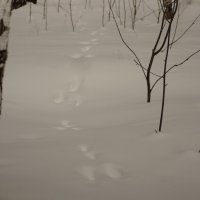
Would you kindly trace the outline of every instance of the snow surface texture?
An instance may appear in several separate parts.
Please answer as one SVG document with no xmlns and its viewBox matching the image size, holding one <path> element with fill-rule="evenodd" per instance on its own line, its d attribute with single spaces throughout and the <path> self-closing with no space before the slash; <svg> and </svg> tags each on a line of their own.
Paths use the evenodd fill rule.
<svg viewBox="0 0 200 200">
<path fill-rule="evenodd" d="M 3 114 L 0 121 L 0 200 L 195 200 L 200 199 L 200 153 L 200 92 L 199 69 L 200 57 L 196 56 L 182 67 L 170 72 L 167 78 L 167 101 L 162 134 L 156 134 L 154 130 L 158 127 L 158 123 L 160 108 L 160 85 L 154 90 L 151 104 L 145 104 L 146 86 L 142 73 L 134 63 L 132 55 L 122 44 L 116 31 L 113 21 L 107 22 L 105 27 L 101 28 L 102 1 L 92 0 L 92 8 L 84 9 L 84 5 L 79 0 L 74 0 L 74 17 L 79 20 L 76 27 L 75 33 L 72 34 L 69 16 L 65 17 L 62 8 L 57 14 L 57 1 L 48 1 L 48 30 L 45 32 L 45 23 L 42 19 L 42 3 L 32 7 L 32 20 L 30 24 L 28 18 L 29 6 L 22 8 L 14 12 L 12 18 L 9 45 L 9 53 L 4 82 L 4 91 Z M 130 29 L 128 23 L 126 31 L 121 27 L 125 38 L 135 49 L 144 63 L 148 62 L 158 28 L 154 15 L 141 21 L 137 21 L 135 33 Z M 169 64 L 173 64 L 180 61 L 200 46 L 199 29 L 199 21 L 185 37 L 181 42 L 172 48 Z M 195 0 L 185 8 L 179 23 L 178 33 L 182 33 L 198 14 L 200 6 L 199 1 Z M 162 58 L 155 63 L 154 70 L 162 74 Z M 65 5 L 66 1 L 60 1 Z M 146 8 L 145 13 L 150 11 Z"/>
</svg>

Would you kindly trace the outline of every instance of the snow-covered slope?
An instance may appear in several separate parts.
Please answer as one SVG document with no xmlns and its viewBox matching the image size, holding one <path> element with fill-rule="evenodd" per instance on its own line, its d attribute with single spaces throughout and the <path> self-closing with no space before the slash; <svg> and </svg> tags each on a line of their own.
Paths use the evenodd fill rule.
<svg viewBox="0 0 200 200">
<path fill-rule="evenodd" d="M 181 67 L 176 69 L 169 74 L 168 78 L 166 111 L 164 121 L 163 132 L 157 135 L 154 130 L 158 127 L 161 94 L 159 86 L 154 92 L 151 105 L 145 102 L 146 96 L 145 81 L 139 68 L 134 64 L 132 56 L 121 42 L 113 22 L 107 22 L 105 28 L 101 28 L 101 2 L 97 0 L 92 3 L 92 9 L 84 10 L 84 5 L 75 1 L 74 16 L 77 20 L 81 16 L 78 22 L 75 33 L 72 33 L 69 16 L 66 17 L 63 10 L 58 14 L 56 8 L 57 2 L 49 0 L 48 15 L 48 31 L 44 27 L 45 23 L 42 17 L 43 10 L 40 4 L 32 7 L 33 14 L 31 24 L 29 24 L 29 6 L 25 7 L 15 12 L 12 17 L 12 26 L 9 44 L 9 58 L 7 64 L 4 82 L 4 97 L 3 114 L 0 120 L 0 200 L 128 200 L 195 200 L 200 198 L 199 186 L 200 182 L 200 104 L 199 59 L 198 55 Z M 123 34 L 129 44 L 133 46 L 144 63 L 148 61 L 158 28 L 154 16 L 137 22 L 135 33 L 129 29 L 123 30 Z M 200 46 L 199 31 L 199 23 L 197 23 L 179 44 L 173 47 L 170 60 L 170 64 L 176 63 L 180 61 Z M 179 25 L 178 33 L 182 33 L 199 12 L 199 4 L 195 3 L 190 5 L 185 10 Z M 157 72 L 162 72 L 161 58 L 154 67 Z"/>
</svg>

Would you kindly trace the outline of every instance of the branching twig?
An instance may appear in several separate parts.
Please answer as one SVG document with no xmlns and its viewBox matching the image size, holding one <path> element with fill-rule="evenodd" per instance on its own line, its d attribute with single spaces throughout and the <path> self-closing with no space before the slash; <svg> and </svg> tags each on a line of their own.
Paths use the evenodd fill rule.
<svg viewBox="0 0 200 200">
<path fill-rule="evenodd" d="M 194 56 L 200 52 L 200 49 L 194 52 L 181 62 L 176 64 L 175 64 L 169 68 L 166 72 L 166 74 L 172 70 L 173 69 L 182 65 Z M 164 76 L 160 76 L 155 82 L 152 86 L 151 90 L 153 90 L 153 89 L 156 85 L 163 77 Z"/>
<path fill-rule="evenodd" d="M 160 10 L 158 9 L 156 10 L 154 10 L 141 17 L 137 19 L 136 20 L 136 21 L 140 20 L 144 20 L 145 18 L 151 16 L 149 15 L 155 14 L 153 13 Z"/>
<path fill-rule="evenodd" d="M 118 24 L 114 14 L 110 0 L 108 0 L 108 1 L 112 15 L 116 26 L 118 30 L 118 32 L 122 41 L 126 47 L 130 50 L 136 59 L 137 63 L 136 61 L 137 66 L 138 64 L 142 70 L 143 73 L 146 78 L 146 74 L 143 66 L 139 58 L 135 52 L 127 43 L 124 39 L 121 32 Z"/>
<path fill-rule="evenodd" d="M 146 2 L 145 0 L 144 3 L 149 10 L 152 11 L 152 12 L 156 18 L 157 20 L 157 16 L 154 9 L 149 6 Z"/>
<path fill-rule="evenodd" d="M 182 34 L 176 39 L 171 43 L 170 42 L 170 47 L 172 45 L 181 39 L 191 28 L 196 22 L 199 18 L 200 17 L 200 13 L 194 20 Z"/>
<path fill-rule="evenodd" d="M 170 44 L 170 48 L 172 48 L 173 42 L 174 42 L 177 31 L 179 22 L 180 14 L 180 5 L 178 5 L 177 16 L 176 24 L 173 36 L 172 41 Z"/>
</svg>

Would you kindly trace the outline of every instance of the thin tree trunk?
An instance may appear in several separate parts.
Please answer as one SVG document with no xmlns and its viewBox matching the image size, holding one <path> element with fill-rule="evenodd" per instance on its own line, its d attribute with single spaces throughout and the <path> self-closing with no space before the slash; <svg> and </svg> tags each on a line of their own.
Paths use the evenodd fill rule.
<svg viewBox="0 0 200 200">
<path fill-rule="evenodd" d="M 102 11 L 102 27 L 106 26 L 105 25 L 105 0 L 103 0 Z"/>
<path fill-rule="evenodd" d="M 126 2 L 127 1 L 123 0 L 124 14 L 124 28 L 126 28 L 126 14 L 127 16 L 126 11 Z"/>
<path fill-rule="evenodd" d="M 152 67 L 154 60 L 155 57 L 162 49 L 161 47 L 158 51 L 157 48 L 160 41 L 161 37 L 164 27 L 164 23 L 165 19 L 163 14 L 162 24 L 161 22 L 161 24 L 159 33 L 155 44 L 153 49 L 152 50 L 151 58 L 150 59 L 147 70 L 146 83 L 147 81 L 147 103 L 150 103 L 151 101 L 151 91 L 152 93 L 151 84 L 151 73 Z M 163 43 L 164 44 L 165 44 L 165 38 Z M 162 47 L 164 45 L 161 46 Z"/>
<path fill-rule="evenodd" d="M 46 4 L 46 0 L 44 0 L 43 5 L 43 19 L 47 18 L 46 17 L 46 7 L 45 9 Z"/>
<path fill-rule="evenodd" d="M 161 132 L 162 128 L 163 119 L 164 111 L 165 104 L 166 90 L 166 77 L 167 65 L 169 53 L 170 42 L 171 26 L 171 22 L 170 22 L 168 30 L 168 37 L 167 46 L 165 60 L 164 66 L 163 77 L 163 88 L 162 101 L 161 112 L 160 119 L 159 128 L 159 132 Z"/>
<path fill-rule="evenodd" d="M 57 12 L 59 13 L 60 9 L 61 0 L 58 0 Z"/>
<path fill-rule="evenodd" d="M 148 78 L 148 76 L 146 77 L 147 91 L 147 103 L 150 103 L 151 101 L 151 87 L 150 76 L 150 74 Z"/>
<path fill-rule="evenodd" d="M 85 9 L 87 9 L 88 0 L 85 0 Z"/>
<path fill-rule="evenodd" d="M 31 23 L 32 19 L 32 5 L 33 4 L 29 3 L 29 23 Z"/>
<path fill-rule="evenodd" d="M 46 2 L 45 6 L 46 4 L 45 9 L 46 16 L 45 23 L 45 29 L 47 32 L 48 26 L 48 9 L 47 0 L 46 1 Z"/>
<path fill-rule="evenodd" d="M 70 17 L 71 23 L 73 32 L 75 32 L 75 25 L 73 17 L 73 11 L 72 4 L 72 0 L 69 1 Z"/>
</svg>

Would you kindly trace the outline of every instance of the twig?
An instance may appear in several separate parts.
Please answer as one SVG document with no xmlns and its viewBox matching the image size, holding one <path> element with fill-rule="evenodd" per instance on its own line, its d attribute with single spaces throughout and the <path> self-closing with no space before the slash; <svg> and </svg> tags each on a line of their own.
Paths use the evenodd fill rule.
<svg viewBox="0 0 200 200">
<path fill-rule="evenodd" d="M 172 48 L 173 43 L 175 39 L 175 37 L 177 32 L 178 26 L 180 15 L 180 7 L 178 4 L 178 8 L 177 12 L 178 16 L 177 17 L 176 24 L 173 36 L 172 41 L 170 44 L 170 48 Z"/>
<path fill-rule="evenodd" d="M 190 29 L 196 22 L 200 16 L 200 13 L 194 20 L 182 34 L 175 40 L 171 43 L 170 42 L 170 47 L 172 45 L 181 39 Z"/>
<path fill-rule="evenodd" d="M 112 15 L 115 23 L 118 30 L 118 32 L 122 41 L 127 48 L 132 52 L 135 57 L 137 62 L 135 63 L 140 66 L 145 77 L 146 77 L 146 74 L 143 66 L 139 58 L 135 52 L 127 43 L 124 39 L 121 32 L 115 17 L 112 7 L 110 0 L 108 0 L 108 1 Z"/>
<path fill-rule="evenodd" d="M 194 52 L 181 62 L 174 65 L 169 68 L 166 72 L 166 74 L 172 70 L 173 69 L 182 65 L 194 56 L 200 52 L 200 49 Z M 153 90 L 153 89 L 156 85 L 163 77 L 163 75 L 159 77 L 152 86 L 151 90 Z"/>
</svg>

